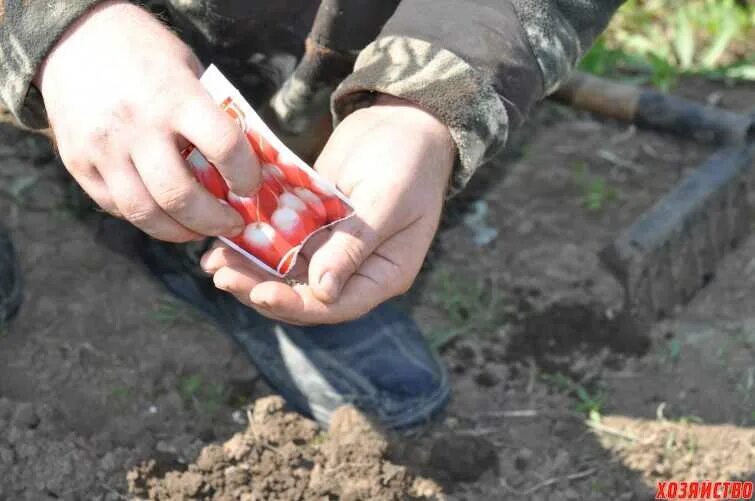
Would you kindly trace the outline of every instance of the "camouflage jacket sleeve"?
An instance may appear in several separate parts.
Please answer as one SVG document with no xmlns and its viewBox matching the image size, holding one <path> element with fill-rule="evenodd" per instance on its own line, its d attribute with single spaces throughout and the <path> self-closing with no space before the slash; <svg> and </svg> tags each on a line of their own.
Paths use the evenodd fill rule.
<svg viewBox="0 0 755 501">
<path fill-rule="evenodd" d="M 509 130 L 520 124 L 533 104 L 558 87 L 570 73 L 578 59 L 602 30 L 623 0 L 473 0 L 462 2 L 455 0 L 403 0 L 378 37 L 359 54 L 352 74 L 333 93 L 332 106 L 336 122 L 355 109 L 369 105 L 376 92 L 389 94 L 415 102 L 437 116 L 447 124 L 457 145 L 459 155 L 450 193 L 462 188 L 477 168 L 505 145 Z"/>
<path fill-rule="evenodd" d="M 47 53 L 69 25 L 90 8 L 103 0 L 5 0 L 0 6 L 0 104 L 11 112 L 21 124 L 30 128 L 47 128 L 47 121 L 40 93 L 32 84 L 32 79 Z"/>
</svg>

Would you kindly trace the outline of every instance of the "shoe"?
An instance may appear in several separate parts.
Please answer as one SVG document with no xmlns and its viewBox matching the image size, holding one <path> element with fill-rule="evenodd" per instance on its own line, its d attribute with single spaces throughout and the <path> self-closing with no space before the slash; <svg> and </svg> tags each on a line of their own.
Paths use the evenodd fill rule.
<svg viewBox="0 0 755 501">
<path fill-rule="evenodd" d="M 204 249 L 183 245 L 166 244 L 145 237 L 139 247 L 141 257 L 153 275 L 176 296 L 192 305 L 209 317 L 242 348 L 269 384 L 295 409 L 327 427 L 334 409 L 346 404 L 352 404 L 387 428 L 404 429 L 426 423 L 443 409 L 449 398 L 450 388 L 446 371 L 436 354 L 432 352 L 415 323 L 405 314 L 390 304 L 382 305 L 360 319 L 341 324 L 305 327 L 294 326 L 270 320 L 238 302 L 233 296 L 215 288 L 211 280 L 200 271 L 198 261 Z"/>
<path fill-rule="evenodd" d="M 0 328 L 4 327 L 7 321 L 11 319 L 19 309 L 22 299 L 22 279 L 20 267 L 17 260 L 14 248 L 9 233 L 4 227 L 0 226 Z"/>
</svg>

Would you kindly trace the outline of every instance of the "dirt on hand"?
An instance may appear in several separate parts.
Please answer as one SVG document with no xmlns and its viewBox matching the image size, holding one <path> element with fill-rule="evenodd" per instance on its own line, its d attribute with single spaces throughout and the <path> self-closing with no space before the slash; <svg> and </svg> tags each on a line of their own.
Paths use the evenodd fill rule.
<svg viewBox="0 0 755 501">
<path fill-rule="evenodd" d="M 162 471 L 154 460 L 143 463 L 128 473 L 129 492 L 135 496 L 152 500 L 196 499 L 285 500 L 314 499 L 371 500 L 396 500 L 409 498 L 434 499 L 441 495 L 441 489 L 433 481 L 411 474 L 405 466 L 396 465 L 386 459 L 389 443 L 383 432 L 352 406 L 345 406 L 335 411 L 328 433 L 321 433 L 314 422 L 284 409 L 284 399 L 274 396 L 261 399 L 249 410 L 249 425 L 244 432 L 238 433 L 222 445 L 212 444 L 203 449 L 196 460 L 184 471 Z"/>
</svg>

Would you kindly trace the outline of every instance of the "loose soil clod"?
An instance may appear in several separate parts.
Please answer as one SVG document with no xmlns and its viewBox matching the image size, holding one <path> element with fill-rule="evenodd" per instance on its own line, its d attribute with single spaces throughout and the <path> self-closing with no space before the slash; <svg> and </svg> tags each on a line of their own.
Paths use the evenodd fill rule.
<svg viewBox="0 0 755 501">
<path fill-rule="evenodd" d="M 155 461 L 149 461 L 131 470 L 128 475 L 129 491 L 133 496 L 155 500 L 191 499 L 292 500 L 307 499 L 392 500 L 415 498 L 436 499 L 442 496 L 440 487 L 431 480 L 411 473 L 406 467 L 392 463 L 386 459 L 389 443 L 385 435 L 353 407 L 347 406 L 337 410 L 333 415 L 330 428 L 326 434 L 321 434 L 315 423 L 285 409 L 283 400 L 278 396 L 259 399 L 249 413 L 251 419 L 246 430 L 235 435 L 221 446 L 211 445 L 203 449 L 195 462 L 184 471 L 161 472 Z"/>
</svg>

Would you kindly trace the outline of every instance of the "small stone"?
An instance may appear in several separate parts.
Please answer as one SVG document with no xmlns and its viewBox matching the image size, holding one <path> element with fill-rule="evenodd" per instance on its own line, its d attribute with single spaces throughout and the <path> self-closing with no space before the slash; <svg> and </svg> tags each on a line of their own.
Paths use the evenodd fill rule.
<svg viewBox="0 0 755 501">
<path fill-rule="evenodd" d="M 495 374 L 487 370 L 481 370 L 475 377 L 475 382 L 479 385 L 483 387 L 493 387 L 500 382 L 500 378 Z"/>
<path fill-rule="evenodd" d="M 455 417 L 451 416 L 449 416 L 444 420 L 444 424 L 447 428 L 452 429 L 456 429 L 459 425 L 459 419 Z"/>
<path fill-rule="evenodd" d="M 26 402 L 18 405 L 13 415 L 12 422 L 17 426 L 30 429 L 35 428 L 39 423 L 39 419 L 35 412 L 31 403 Z"/>
<path fill-rule="evenodd" d="M 13 405 L 11 401 L 4 397 L 0 397 L 0 420 L 7 420 L 10 416 L 12 412 Z"/>
<path fill-rule="evenodd" d="M 196 460 L 196 464 L 199 469 L 203 471 L 212 471 L 216 465 L 221 464 L 224 459 L 225 454 L 221 446 L 214 444 L 206 447 L 202 450 Z"/>
<path fill-rule="evenodd" d="M 577 501 L 581 499 L 582 499 L 580 495 L 575 489 L 571 488 L 567 488 L 563 493 L 563 499 L 567 500 L 568 501 Z"/>
<path fill-rule="evenodd" d="M 172 445 L 165 441 L 161 440 L 157 442 L 155 447 L 156 451 L 166 454 L 177 455 L 177 449 Z"/>
<path fill-rule="evenodd" d="M 242 425 L 246 425 L 246 418 L 245 413 L 240 410 L 234 410 L 231 415 L 232 420 L 237 424 Z"/>
<path fill-rule="evenodd" d="M 456 348 L 455 352 L 456 358 L 467 366 L 471 366 L 475 365 L 478 358 L 477 353 L 477 348 L 469 343 L 467 342 L 458 342 Z"/>
<path fill-rule="evenodd" d="M 570 464 L 571 459 L 569 452 L 564 449 L 558 450 L 554 459 L 553 458 L 553 463 L 552 467 L 554 471 L 558 471 L 563 469 Z"/>
<path fill-rule="evenodd" d="M 0 465 L 4 465 L 11 466 L 15 461 L 15 453 L 11 448 L 0 445 Z"/>
<path fill-rule="evenodd" d="M 108 472 L 112 471 L 116 469 L 117 464 L 115 456 L 112 452 L 107 452 L 100 461 L 100 466 L 102 470 Z"/>
<path fill-rule="evenodd" d="M 530 449 L 524 448 L 519 450 L 516 454 L 514 458 L 514 465 L 518 470 L 522 471 L 526 469 L 529 465 L 534 455 Z"/>
<path fill-rule="evenodd" d="M 6 440 L 12 445 L 20 442 L 24 439 L 24 434 L 20 428 L 16 427 L 11 427 L 6 436 Z"/>
<path fill-rule="evenodd" d="M 534 221 L 530 220 L 525 220 L 519 224 L 517 228 L 517 232 L 521 235 L 526 235 L 531 234 L 535 227 Z"/>
<path fill-rule="evenodd" d="M 414 481 L 411 487 L 410 494 L 411 495 L 418 498 L 437 499 L 442 499 L 441 497 L 443 492 L 442 488 L 436 483 L 430 479 L 418 477 Z"/>
</svg>

